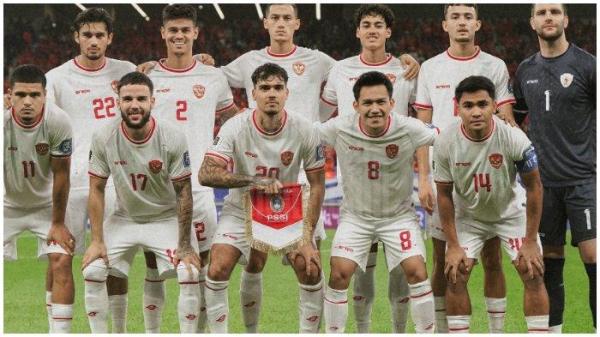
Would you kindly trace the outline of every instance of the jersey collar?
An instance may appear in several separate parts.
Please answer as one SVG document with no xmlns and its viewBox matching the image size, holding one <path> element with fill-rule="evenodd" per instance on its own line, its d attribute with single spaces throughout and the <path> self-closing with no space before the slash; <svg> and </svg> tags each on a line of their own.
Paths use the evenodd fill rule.
<svg viewBox="0 0 600 337">
<path fill-rule="evenodd" d="M 14 108 L 12 106 L 11 109 L 11 113 L 13 121 L 21 128 L 26 129 L 33 129 L 38 126 L 41 122 L 43 120 L 46 108 L 45 104 L 42 108 L 42 112 L 39 117 L 37 121 L 36 121 L 31 125 L 26 125 L 21 122 L 15 112 Z"/>
<path fill-rule="evenodd" d="M 297 45 L 293 45 L 293 47 L 291 51 L 287 53 L 283 54 L 281 54 L 273 53 L 270 46 L 268 46 L 266 50 L 267 54 L 274 57 L 278 57 L 282 58 L 283 57 L 287 57 L 295 53 L 297 49 Z"/>
<path fill-rule="evenodd" d="M 84 71 L 89 72 L 96 72 L 101 70 L 106 66 L 107 60 L 106 62 L 106 57 L 104 57 L 104 61 L 101 66 L 100 66 L 97 68 L 87 68 L 82 65 L 78 62 L 76 58 L 73 58 L 73 61 L 76 67 Z"/>
<path fill-rule="evenodd" d="M 449 48 L 446 51 L 446 53 L 451 59 L 459 61 L 467 61 L 471 60 L 475 58 L 480 54 L 481 50 L 479 46 L 475 46 L 476 48 L 476 50 L 474 54 L 470 56 L 464 57 L 459 57 L 451 55 Z"/>
<path fill-rule="evenodd" d="M 358 125 L 361 132 L 365 135 L 370 138 L 379 138 L 385 135 L 389 129 L 392 121 L 392 116 L 391 111 L 388 116 L 389 116 L 388 121 L 387 119 L 387 124 L 384 130 L 378 135 L 373 136 L 368 134 L 364 128 L 363 129 L 362 121 L 362 117 L 359 117 L 358 120 Z"/>
<path fill-rule="evenodd" d="M 463 123 L 461 122 L 460 126 L 460 130 L 464 137 L 470 141 L 474 142 L 479 143 L 483 142 L 487 140 L 493 135 L 496 128 L 496 121 L 495 123 L 493 116 L 491 120 L 492 126 L 492 127 L 489 133 L 482 139 L 475 139 L 469 136 L 464 127 Z"/>
<path fill-rule="evenodd" d="M 252 113 L 252 121 L 255 128 L 260 134 L 271 137 L 280 134 L 284 127 L 285 127 L 287 120 L 287 113 L 285 109 L 283 111 L 284 114 L 282 118 L 282 123 L 280 127 L 274 132 L 270 133 L 261 128 L 259 124 L 256 119 L 256 108 Z"/>
<path fill-rule="evenodd" d="M 368 62 L 364 60 L 362 53 L 358 55 L 360 60 L 364 65 L 371 66 L 380 66 L 388 63 L 392 60 L 393 56 L 391 54 L 387 53 L 386 54 L 386 59 L 383 61 L 379 63 L 368 63 Z"/>
<path fill-rule="evenodd" d="M 120 126 L 123 134 L 127 140 L 134 144 L 139 145 L 144 144 L 149 141 L 153 134 L 156 128 L 156 122 L 154 118 L 155 117 L 151 117 L 149 122 L 152 123 L 150 130 L 145 138 L 140 141 L 137 141 L 131 138 L 128 134 L 125 127 L 125 123 L 126 122 L 122 121 Z"/>
<path fill-rule="evenodd" d="M 165 58 L 158 60 L 158 65 L 164 69 L 170 72 L 177 73 L 184 73 L 189 71 L 195 67 L 197 62 L 194 58 L 192 64 L 188 67 L 183 69 L 179 69 L 171 68 L 165 65 L 166 60 Z"/>
</svg>

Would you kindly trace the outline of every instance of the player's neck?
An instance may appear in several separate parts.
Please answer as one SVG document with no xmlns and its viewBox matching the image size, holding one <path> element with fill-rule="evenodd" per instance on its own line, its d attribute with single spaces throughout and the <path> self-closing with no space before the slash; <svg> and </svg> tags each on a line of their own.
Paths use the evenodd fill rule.
<svg viewBox="0 0 600 337">
<path fill-rule="evenodd" d="M 291 53 L 295 46 L 293 40 L 283 41 L 277 41 L 271 40 L 268 49 L 271 54 L 284 55 Z"/>
<path fill-rule="evenodd" d="M 468 136 L 472 139 L 478 141 L 484 140 L 488 137 L 489 137 L 491 130 L 492 132 L 493 125 L 491 121 L 490 121 L 487 126 L 486 128 L 479 130 L 473 130 L 465 128 L 464 128 Z"/>
<path fill-rule="evenodd" d="M 100 57 L 99 59 L 93 60 L 90 59 L 81 54 L 77 56 L 76 55 L 76 60 L 79 65 L 84 68 L 92 70 L 101 68 L 102 66 L 106 61 L 106 60 L 105 56 Z"/>
<path fill-rule="evenodd" d="M 361 128 L 368 136 L 373 137 L 378 137 L 382 136 L 386 129 L 389 123 L 390 116 L 389 113 L 386 117 L 386 120 L 383 126 L 379 127 L 371 127 L 365 124 L 362 118 L 359 119 L 359 121 Z"/>
<path fill-rule="evenodd" d="M 271 115 L 257 109 L 256 112 L 256 116 L 258 125 L 264 132 L 273 134 L 278 132 L 281 128 L 284 120 L 285 112 L 284 110 L 280 111 L 276 114 Z"/>
<path fill-rule="evenodd" d="M 552 58 L 557 57 L 565 53 L 569 49 L 569 44 L 564 33 L 561 37 L 556 40 L 552 41 L 542 40 L 544 39 L 539 38 L 540 50 L 541 55 L 546 58 Z"/>
<path fill-rule="evenodd" d="M 380 48 L 374 49 L 369 49 L 363 48 L 361 52 L 361 59 L 365 62 L 371 64 L 377 64 L 386 61 L 388 55 L 387 54 L 385 49 L 385 45 Z"/>
<path fill-rule="evenodd" d="M 180 56 L 179 55 L 169 54 L 162 64 L 166 66 L 167 67 L 173 69 L 186 69 L 190 67 L 194 61 L 194 59 L 192 53 L 190 52 L 189 54 L 185 54 Z"/>
<path fill-rule="evenodd" d="M 463 43 L 451 42 L 448 51 L 449 52 L 451 56 L 459 58 L 466 58 L 472 56 L 477 52 L 479 47 L 474 44 L 474 42 L 467 43 Z"/>
<path fill-rule="evenodd" d="M 154 118 L 151 117 L 145 125 L 141 128 L 131 128 L 129 127 L 123 122 L 127 135 L 129 138 L 137 142 L 139 142 L 143 141 L 148 138 L 149 134 L 152 130 L 154 126 L 155 122 Z"/>
</svg>

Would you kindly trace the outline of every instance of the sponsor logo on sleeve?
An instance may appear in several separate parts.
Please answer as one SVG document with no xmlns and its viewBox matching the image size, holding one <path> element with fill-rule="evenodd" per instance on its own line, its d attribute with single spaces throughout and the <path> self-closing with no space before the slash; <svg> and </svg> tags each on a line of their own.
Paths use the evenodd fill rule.
<svg viewBox="0 0 600 337">
<path fill-rule="evenodd" d="M 46 143 L 39 143 L 35 145 L 35 149 L 37 154 L 42 156 L 48 154 L 49 150 L 49 145 Z"/>
<path fill-rule="evenodd" d="M 318 145 L 316 149 L 316 160 L 319 161 L 324 159 L 324 147 L 321 143 L 321 145 Z"/>
<path fill-rule="evenodd" d="M 220 137 L 218 136 L 214 139 L 213 144 L 215 146 L 219 143 L 220 139 Z"/>
<path fill-rule="evenodd" d="M 63 140 L 59 146 L 59 151 L 64 154 L 67 155 L 73 154 L 72 153 L 72 139 L 70 138 L 68 139 Z"/>
<path fill-rule="evenodd" d="M 191 163 L 191 162 L 188 150 L 183 154 L 183 161 L 184 167 L 190 167 Z"/>
</svg>

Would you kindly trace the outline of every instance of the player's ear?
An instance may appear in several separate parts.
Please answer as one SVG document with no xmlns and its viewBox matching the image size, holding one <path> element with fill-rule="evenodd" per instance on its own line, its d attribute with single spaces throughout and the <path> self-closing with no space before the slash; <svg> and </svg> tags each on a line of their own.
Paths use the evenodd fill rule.
<svg viewBox="0 0 600 337">
<path fill-rule="evenodd" d="M 567 28 L 568 27 L 569 19 L 569 18 L 566 14 L 564 17 L 564 28 Z M 564 32 L 563 33 L 564 35 Z"/>
<path fill-rule="evenodd" d="M 256 91 L 255 87 L 253 87 L 252 92 L 251 92 L 253 100 L 256 101 Z"/>
<path fill-rule="evenodd" d="M 76 30 L 73 34 L 74 41 L 79 45 L 80 41 L 79 40 L 79 32 L 77 31 Z"/>
<path fill-rule="evenodd" d="M 299 30 L 301 22 L 299 18 L 296 18 L 295 20 L 294 31 L 295 31 Z"/>
<path fill-rule="evenodd" d="M 360 37 L 359 33 L 360 27 L 356 27 L 355 36 L 355 37 L 360 39 Z"/>
<path fill-rule="evenodd" d="M 482 24 L 481 20 L 476 20 L 476 25 L 475 30 L 476 32 L 480 30 Z"/>
<path fill-rule="evenodd" d="M 160 28 L 161 36 L 162 39 L 166 39 L 165 35 L 166 31 L 163 24 Z"/>
<path fill-rule="evenodd" d="M 265 17 L 263 19 L 263 27 L 267 30 L 269 29 L 268 24 L 268 19 L 269 18 Z"/>
<path fill-rule="evenodd" d="M 107 39 L 107 45 L 110 45 L 112 42 L 113 37 L 113 33 L 112 32 L 108 34 Z"/>
<path fill-rule="evenodd" d="M 532 29 L 532 30 L 536 31 L 534 20 L 534 16 L 531 16 L 530 19 L 530 26 Z"/>
<path fill-rule="evenodd" d="M 194 32 L 194 40 L 196 40 L 199 34 L 199 30 L 198 26 L 195 26 L 193 30 Z"/>
<path fill-rule="evenodd" d="M 394 99 L 390 97 L 390 103 L 392 111 L 395 106 L 395 101 Z"/>
<path fill-rule="evenodd" d="M 359 113 L 358 109 L 359 105 L 358 101 L 354 100 L 356 101 L 353 101 L 353 108 L 354 108 L 356 113 Z"/>
<path fill-rule="evenodd" d="M 446 20 L 444 20 L 446 19 L 442 20 L 442 27 L 444 31 L 444 32 L 448 32 L 448 28 L 447 26 L 448 24 Z"/>
<path fill-rule="evenodd" d="M 154 108 L 155 104 L 155 98 L 156 97 L 152 96 L 150 98 L 150 106 L 151 110 Z"/>
<path fill-rule="evenodd" d="M 392 27 L 387 27 L 386 30 L 386 39 L 389 39 L 390 38 L 392 33 L 391 28 Z"/>
</svg>

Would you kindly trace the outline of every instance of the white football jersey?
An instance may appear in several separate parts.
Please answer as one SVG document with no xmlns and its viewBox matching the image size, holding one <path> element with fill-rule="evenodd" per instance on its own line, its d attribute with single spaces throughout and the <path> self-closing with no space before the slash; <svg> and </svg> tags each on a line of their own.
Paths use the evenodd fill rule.
<svg viewBox="0 0 600 337">
<path fill-rule="evenodd" d="M 291 112 L 286 112 L 283 118 L 283 123 L 280 129 L 274 134 L 267 134 L 258 124 L 255 110 L 248 109 L 229 120 L 223 125 L 211 148 L 206 155 L 220 159 L 233 166 L 233 173 L 254 176 L 267 176 L 278 179 L 282 183 L 296 183 L 302 162 L 306 172 L 323 169 L 325 160 L 317 131 L 313 129 L 311 122 Z M 232 188 L 225 200 L 223 213 L 243 218 L 242 197 L 247 188 Z"/>
<path fill-rule="evenodd" d="M 128 135 L 121 119 L 115 120 L 94 133 L 89 156 L 89 175 L 104 179 L 112 175 L 116 191 L 117 203 L 116 215 L 130 218 L 137 222 L 152 222 L 158 220 L 176 217 L 176 195 L 171 182 L 183 180 L 191 177 L 190 160 L 185 137 L 175 126 L 164 121 L 159 122 L 152 117 L 148 123 L 152 123 L 152 128 L 147 138 L 141 141 L 134 141 Z"/>
<path fill-rule="evenodd" d="M 113 87 L 127 73 L 135 71 L 136 67 L 130 62 L 107 58 L 105 63 L 99 69 L 87 69 L 82 66 L 74 59 L 70 60 L 46 73 L 47 83 L 47 100 L 53 102 L 66 112 L 70 117 L 74 127 L 74 141 L 75 145 L 72 158 L 71 173 L 71 188 L 89 188 L 89 183 L 87 175 L 88 155 L 93 130 L 97 129 L 109 123 L 114 119 L 120 119 L 120 113 L 117 102 L 118 96 Z"/>
<path fill-rule="evenodd" d="M 335 148 L 338 164 L 342 173 L 344 198 L 342 205 L 344 210 L 359 216 L 380 219 L 390 218 L 412 208 L 411 196 L 413 185 L 413 170 L 412 165 L 414 151 L 420 146 L 433 144 L 437 132 L 416 118 L 394 115 L 390 115 L 389 123 L 383 133 L 377 137 L 371 137 L 364 132 L 360 122 L 360 115 L 356 113 L 352 115 L 337 116 L 323 124 L 314 123 L 318 129 L 322 140 Z"/>
<path fill-rule="evenodd" d="M 269 47 L 245 53 L 227 65 L 221 68 L 227 77 L 230 86 L 234 88 L 245 88 L 250 108 L 256 108 L 256 103 L 252 97 L 253 84 L 251 76 L 255 69 L 266 63 L 274 63 L 286 70 L 289 78 L 287 86 L 289 90 L 289 94 L 286 104 L 286 109 L 291 113 L 297 113 L 312 122 L 319 120 L 319 96 L 321 89 L 321 85 L 326 79 L 330 69 L 336 61 L 321 51 L 295 46 L 289 54 L 275 54 L 269 51 Z"/>
<path fill-rule="evenodd" d="M 517 172 L 515 162 L 522 160 L 524 152 L 531 146 L 531 142 L 519 128 L 509 126 L 494 116 L 492 132 L 483 140 L 478 141 L 470 138 L 467 134 L 460 120 L 455 121 L 452 125 L 441 131 L 434 146 L 434 177 L 436 182 L 453 182 L 455 194 L 455 208 L 457 216 L 470 218 L 480 221 L 493 223 L 522 216 L 524 211 L 522 206 L 523 200 L 518 200 L 516 176 Z"/>
<path fill-rule="evenodd" d="M 52 202 L 53 175 L 51 168 L 51 157 L 69 157 L 72 153 L 72 130 L 69 117 L 65 112 L 53 104 L 47 102 L 41 119 L 33 125 L 29 126 L 21 124 L 12 110 L 6 110 L 4 114 L 4 182 L 5 189 L 4 200 L 4 205 L 19 208 L 32 208 L 50 206 Z"/>
<path fill-rule="evenodd" d="M 459 118 L 457 104 L 455 98 L 455 90 L 459 83 L 467 77 L 475 75 L 488 77 L 494 84 L 495 88 L 496 102 L 498 106 L 515 103 L 514 97 L 509 90 L 509 75 L 506 65 L 503 60 L 482 51 L 477 46 L 477 51 L 473 56 L 462 58 L 453 57 L 446 51 L 424 62 L 421 67 L 418 78 L 418 84 L 416 101 L 413 107 L 424 109 L 432 109 L 432 124 L 443 129 Z"/>
<path fill-rule="evenodd" d="M 397 115 L 407 116 L 409 104 L 411 104 L 415 101 L 416 89 L 416 80 L 412 80 L 408 81 L 403 77 L 405 72 L 399 59 L 388 54 L 387 58 L 384 62 L 376 64 L 371 64 L 364 61 L 361 55 L 354 56 L 340 61 L 335 64 L 330 73 L 323 91 L 321 98 L 326 104 L 338 107 L 338 115 L 352 114 L 356 113 L 353 107 L 354 98 L 353 87 L 359 77 L 363 74 L 370 71 L 378 71 L 383 73 L 389 78 L 393 85 L 393 98 L 395 101 L 395 106 L 393 110 Z"/>
<path fill-rule="evenodd" d="M 213 136 L 216 112 L 224 111 L 234 106 L 233 97 L 226 78 L 220 69 L 204 65 L 196 61 L 187 69 L 179 70 L 168 68 L 161 60 L 149 75 L 154 85 L 154 94 L 156 102 L 151 114 L 159 120 L 166 120 L 177 126 L 180 131 L 185 135 L 189 148 L 193 174 L 198 173 L 207 149 L 213 141 Z M 210 188 L 200 185 L 197 179 L 192 179 L 192 187 L 194 191 L 203 190 L 211 190 Z"/>
</svg>

